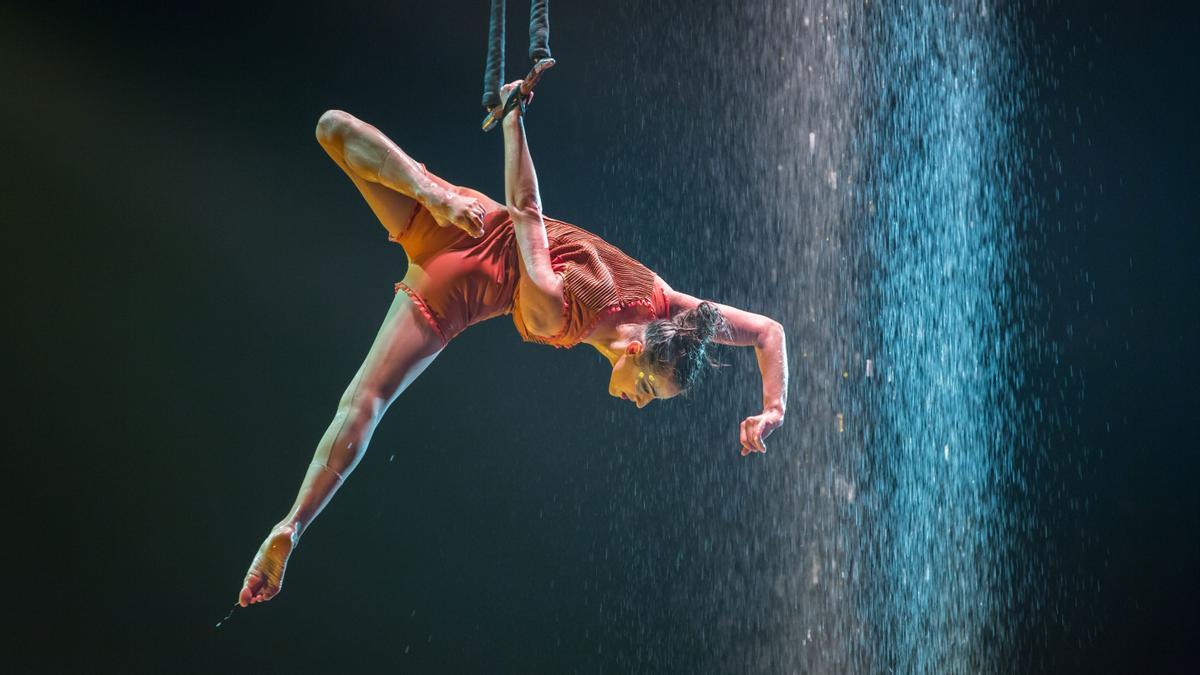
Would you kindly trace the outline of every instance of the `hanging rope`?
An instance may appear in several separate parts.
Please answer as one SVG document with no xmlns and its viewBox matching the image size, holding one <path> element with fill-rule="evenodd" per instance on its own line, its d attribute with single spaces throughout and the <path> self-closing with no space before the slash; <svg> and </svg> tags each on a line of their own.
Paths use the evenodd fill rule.
<svg viewBox="0 0 1200 675">
<path fill-rule="evenodd" d="M 500 105 L 500 92 L 504 68 L 505 34 L 505 16 L 506 0 L 491 0 L 491 7 L 488 37 L 488 46 L 483 85 L 483 95 L 482 104 L 485 109 L 491 110 Z"/>
<path fill-rule="evenodd" d="M 500 91 L 503 84 L 505 39 L 505 0 L 492 0 L 489 25 L 488 46 L 484 77 L 484 89 L 482 105 L 488 112 L 482 124 L 485 133 L 495 127 L 506 110 L 514 107 L 508 104 L 501 108 Z M 549 35 L 548 0 L 531 0 L 529 27 L 530 35 L 529 55 L 533 65 L 518 91 L 511 92 L 510 97 L 527 97 L 544 71 L 556 64 L 549 49 Z"/>
<path fill-rule="evenodd" d="M 531 7 L 529 25 L 530 40 L 529 55 L 531 61 L 535 63 L 543 59 L 551 58 L 549 47 L 549 33 L 548 0 L 532 0 Z"/>
</svg>

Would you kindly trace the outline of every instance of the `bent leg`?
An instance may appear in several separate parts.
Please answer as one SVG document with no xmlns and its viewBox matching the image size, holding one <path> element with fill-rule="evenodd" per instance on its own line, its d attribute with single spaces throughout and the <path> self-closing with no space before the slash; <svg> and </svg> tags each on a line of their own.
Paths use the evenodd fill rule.
<svg viewBox="0 0 1200 675">
<path fill-rule="evenodd" d="M 377 128 L 343 111 L 331 110 L 323 114 L 317 123 L 316 134 L 319 143 L 353 182 L 391 237 L 397 240 L 422 206 L 441 213 L 452 194 L 465 194 L 479 199 L 487 212 L 501 206 L 481 193 L 454 185 L 431 173 L 410 157 Z"/>
<path fill-rule="evenodd" d="M 260 548 L 246 576 L 239 598 L 241 606 L 271 599 L 280 589 L 287 560 L 302 534 L 330 500 L 346 477 L 357 465 L 365 452 L 376 426 L 389 406 L 428 366 L 445 346 L 441 337 L 427 324 L 410 298 L 405 293 L 397 293 L 365 360 L 342 396 L 332 421 L 319 442 L 294 504 L 288 513 L 273 529 Z"/>
</svg>

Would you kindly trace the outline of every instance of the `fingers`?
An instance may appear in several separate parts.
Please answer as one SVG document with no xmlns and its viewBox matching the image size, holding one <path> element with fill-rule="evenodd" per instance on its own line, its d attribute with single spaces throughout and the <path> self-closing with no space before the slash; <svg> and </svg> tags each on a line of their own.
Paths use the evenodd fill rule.
<svg viewBox="0 0 1200 675">
<path fill-rule="evenodd" d="M 763 425 L 762 421 L 754 418 L 748 418 L 742 422 L 740 429 L 740 442 L 742 446 L 741 453 L 743 457 L 753 452 L 766 453 L 766 448 L 765 444 L 762 438 L 762 433 Z"/>
<path fill-rule="evenodd" d="M 496 115 L 503 115 L 504 103 L 508 100 L 510 93 L 519 88 L 520 88 L 520 95 L 524 100 L 524 104 L 527 105 L 532 102 L 533 98 L 532 86 L 535 84 L 535 80 L 530 80 L 527 89 L 525 80 L 519 79 L 502 86 L 500 92 L 502 103 L 497 109 Z"/>
<path fill-rule="evenodd" d="M 740 427 L 741 456 L 746 456 L 752 452 L 756 451 L 756 449 L 752 435 L 752 431 L 750 425 L 750 420 L 745 420 Z"/>
<path fill-rule="evenodd" d="M 523 85 L 524 81 L 523 79 L 519 79 L 502 86 L 500 92 L 502 100 L 506 100 L 508 95 L 514 89 Z"/>
</svg>

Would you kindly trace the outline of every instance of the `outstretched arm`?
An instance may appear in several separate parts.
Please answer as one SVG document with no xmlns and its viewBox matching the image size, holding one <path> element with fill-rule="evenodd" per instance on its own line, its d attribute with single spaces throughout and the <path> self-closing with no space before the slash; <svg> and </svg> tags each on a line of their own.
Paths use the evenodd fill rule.
<svg viewBox="0 0 1200 675">
<path fill-rule="evenodd" d="M 744 457 L 751 452 L 766 452 L 765 438 L 783 423 L 786 409 L 788 374 L 785 333 L 780 323 L 768 317 L 718 303 L 708 301 L 718 309 L 729 325 L 729 333 L 722 335 L 719 331 L 714 340 L 721 344 L 754 347 L 762 379 L 763 403 L 762 413 L 743 420 L 740 429 L 741 452 Z M 664 283 L 672 314 L 695 307 L 705 301 L 672 289 Z"/>
<path fill-rule="evenodd" d="M 563 320 L 563 298 L 562 279 L 552 270 L 536 175 L 526 140 L 520 108 L 515 108 L 502 121 L 505 149 L 505 183 L 506 205 L 512 219 L 522 267 L 519 283 L 519 290 L 522 300 L 522 314 L 530 330 L 539 335 L 554 335 L 561 329 Z M 518 81 L 505 86 L 501 97 L 506 100 L 511 90 L 520 85 Z"/>
</svg>

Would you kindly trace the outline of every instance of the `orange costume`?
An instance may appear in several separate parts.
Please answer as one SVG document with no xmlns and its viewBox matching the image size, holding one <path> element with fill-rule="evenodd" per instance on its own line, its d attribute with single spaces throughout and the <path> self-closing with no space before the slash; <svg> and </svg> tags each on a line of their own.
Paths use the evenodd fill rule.
<svg viewBox="0 0 1200 675">
<path fill-rule="evenodd" d="M 642 305 L 652 319 L 669 318 L 669 307 L 661 281 L 651 270 L 596 235 L 562 221 L 544 218 L 552 269 L 563 278 L 563 329 L 555 336 L 546 338 L 531 334 L 523 319 L 519 289 L 520 259 L 513 224 L 505 207 L 486 213 L 484 235 L 477 240 L 456 227 L 439 227 L 425 207 L 415 208 L 409 222 L 399 235 L 391 234 L 388 239 L 403 246 L 412 264 L 425 273 L 409 274 L 411 285 L 397 282 L 394 289 L 406 292 L 445 344 L 470 325 L 511 312 L 516 327 L 523 340 L 563 348 L 574 347 L 586 337 L 604 315 L 632 305 Z"/>
</svg>

